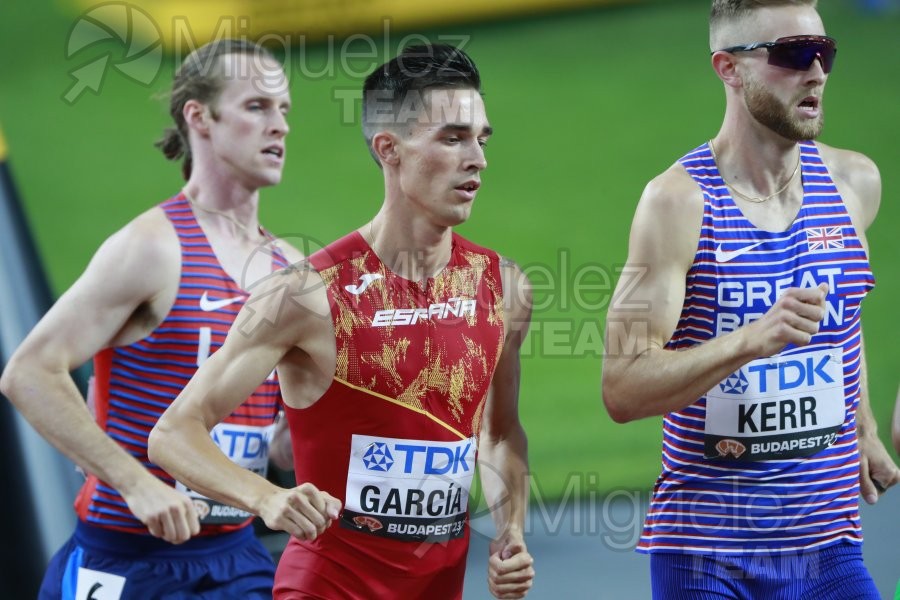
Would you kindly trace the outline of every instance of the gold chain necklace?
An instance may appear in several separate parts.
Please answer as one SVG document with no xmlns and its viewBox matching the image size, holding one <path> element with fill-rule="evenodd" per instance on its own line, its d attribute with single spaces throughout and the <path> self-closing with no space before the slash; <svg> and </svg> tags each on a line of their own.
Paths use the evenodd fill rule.
<svg viewBox="0 0 900 600">
<path fill-rule="evenodd" d="M 218 215 L 225 218 L 235 225 L 241 230 L 245 232 L 248 236 L 252 236 L 253 232 L 250 226 L 240 222 L 232 216 L 225 212 L 220 210 L 204 206 L 200 204 L 188 193 L 186 187 L 182 191 L 185 197 L 191 205 L 205 212 Z M 262 228 L 258 224 L 256 233 L 263 234 Z"/>
<path fill-rule="evenodd" d="M 725 185 L 731 189 L 736 194 L 747 201 L 760 204 L 765 202 L 783 193 L 789 186 L 799 171 L 801 162 L 799 150 L 798 152 L 798 160 L 795 168 L 783 186 L 773 193 L 765 197 L 750 196 L 743 193 L 725 180 L 724 175 L 720 174 Z M 708 143 L 714 160 L 717 164 L 718 169 L 718 162 L 716 152 L 711 138 Z"/>
</svg>

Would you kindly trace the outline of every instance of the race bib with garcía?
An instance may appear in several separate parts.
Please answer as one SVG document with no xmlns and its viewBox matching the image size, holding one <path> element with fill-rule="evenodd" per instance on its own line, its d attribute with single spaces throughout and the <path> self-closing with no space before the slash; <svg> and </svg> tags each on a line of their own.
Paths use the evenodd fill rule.
<svg viewBox="0 0 900 600">
<path fill-rule="evenodd" d="M 474 438 L 453 442 L 444 442 L 376 437 L 354 434 L 352 438 L 345 504 L 341 520 L 341 526 L 377 536 L 407 541 L 442 542 L 460 537 L 465 533 L 469 492 L 475 467 L 476 445 Z"/>
</svg>

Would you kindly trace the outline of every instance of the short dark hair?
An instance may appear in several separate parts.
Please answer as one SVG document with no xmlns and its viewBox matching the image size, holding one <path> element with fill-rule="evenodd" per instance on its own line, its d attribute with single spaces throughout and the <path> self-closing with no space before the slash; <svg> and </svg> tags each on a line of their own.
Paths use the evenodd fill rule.
<svg viewBox="0 0 900 600">
<path fill-rule="evenodd" d="M 396 118 L 391 123 L 398 123 L 401 110 L 412 94 L 419 94 L 432 89 L 471 89 L 482 94 L 480 73 L 472 59 L 461 49 L 445 44 L 426 44 L 407 47 L 393 59 L 378 67 L 366 78 L 363 88 L 362 115 L 362 126 L 367 145 L 378 163 L 372 147 L 372 139 L 384 125 L 384 107 L 390 106 L 390 115 Z M 377 118 L 380 113 L 382 118 Z"/>
<path fill-rule="evenodd" d="M 191 98 L 207 105 L 215 102 L 224 87 L 226 78 L 221 65 L 221 57 L 231 54 L 241 54 L 278 61 L 269 50 L 251 41 L 240 39 L 220 39 L 206 44 L 190 53 L 185 59 L 175 74 L 169 102 L 169 112 L 176 126 L 166 128 L 162 137 L 155 144 L 169 160 L 177 160 L 183 156 L 182 173 L 185 180 L 189 179 L 192 168 L 192 158 L 187 126 L 183 113 L 184 106 Z"/>
</svg>

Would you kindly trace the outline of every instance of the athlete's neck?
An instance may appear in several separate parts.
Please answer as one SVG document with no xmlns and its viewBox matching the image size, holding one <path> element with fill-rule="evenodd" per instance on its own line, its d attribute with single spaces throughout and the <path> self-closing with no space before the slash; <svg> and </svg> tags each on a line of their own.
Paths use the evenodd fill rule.
<svg viewBox="0 0 900 600">
<path fill-rule="evenodd" d="M 250 237 L 254 237 L 259 231 L 258 210 L 259 193 L 256 189 L 251 190 L 239 185 L 231 184 L 226 184 L 215 178 L 206 178 L 193 173 L 190 179 L 183 188 L 186 195 L 195 209 L 202 213 L 210 220 L 214 219 L 230 221 L 231 225 L 244 232 Z"/>
<path fill-rule="evenodd" d="M 760 132 L 748 127 L 741 128 L 725 126 L 711 142 L 715 149 L 715 157 L 719 172 L 726 181 L 746 194 L 762 198 L 769 196 L 784 186 L 798 167 L 800 150 L 797 142 L 788 140 L 769 131 Z"/>
<path fill-rule="evenodd" d="M 439 274 L 449 261 L 452 249 L 452 230 L 448 227 L 436 227 L 421 220 L 399 219 L 392 218 L 390 211 L 383 208 L 375 217 L 359 231 L 384 265 L 392 272 L 408 280 L 424 283 Z"/>
</svg>

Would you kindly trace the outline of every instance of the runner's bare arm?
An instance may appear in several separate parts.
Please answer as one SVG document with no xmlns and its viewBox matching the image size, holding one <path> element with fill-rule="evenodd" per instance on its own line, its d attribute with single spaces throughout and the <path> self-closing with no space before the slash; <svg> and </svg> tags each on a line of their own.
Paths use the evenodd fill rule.
<svg viewBox="0 0 900 600">
<path fill-rule="evenodd" d="M 271 463 L 278 468 L 284 470 L 293 470 L 293 454 L 290 435 L 290 430 L 282 412 L 278 418 L 269 447 L 269 458 Z M 280 250 L 290 264 L 300 263 L 306 258 L 301 251 L 282 238 L 278 238 L 273 241 L 273 245 Z"/>
<path fill-rule="evenodd" d="M 860 367 L 860 399 L 856 414 L 859 449 L 860 455 L 860 493 L 868 504 L 875 504 L 878 500 L 879 496 L 889 488 L 900 482 L 900 470 L 890 456 L 887 449 L 878 436 L 877 423 L 870 407 L 867 380 L 867 370 L 863 343 L 861 350 Z"/>
<path fill-rule="evenodd" d="M 882 189 L 880 174 L 875 163 L 865 156 L 856 152 L 833 148 L 821 144 L 823 158 L 827 163 L 853 222 L 855 230 L 868 254 L 869 250 L 866 234 L 867 229 L 874 221 L 880 206 Z M 861 343 L 860 374 L 860 399 L 856 414 L 860 456 L 860 492 L 868 504 L 875 504 L 880 494 L 900 481 L 900 471 L 877 434 L 877 424 L 870 404 L 867 380 L 867 368 L 864 343 Z"/>
<path fill-rule="evenodd" d="M 754 359 L 775 354 L 788 344 L 805 345 L 816 331 L 825 312 L 826 286 L 808 289 L 789 288 L 762 318 L 735 331 L 685 350 L 676 351 L 664 349 L 677 327 L 685 297 L 685 279 L 697 250 L 703 206 L 701 192 L 680 165 L 675 165 L 648 184 L 638 205 L 632 226 L 626 271 L 641 274 L 636 278 L 620 279 L 608 310 L 602 378 L 603 401 L 611 417 L 618 422 L 665 414 L 689 406 L 710 389 L 741 366 Z"/>
<path fill-rule="evenodd" d="M 148 334 L 164 316 L 155 314 L 154 304 L 170 282 L 177 282 L 180 257 L 174 232 L 161 209 L 154 209 L 142 215 L 104 242 L 78 280 L 62 295 L 15 352 L 3 374 L 1 390 L 42 436 L 86 471 L 94 474 L 120 492 L 131 510 L 149 529 L 151 534 L 174 543 L 182 542 L 199 531 L 199 521 L 189 499 L 160 481 L 97 426 L 69 373 L 104 348 L 129 342 Z"/>
<path fill-rule="evenodd" d="M 270 528 L 282 530 L 303 539 L 315 539 L 338 515 L 339 501 L 308 483 L 285 490 L 258 475 L 233 463 L 210 438 L 209 431 L 243 403 L 279 362 L 295 348 L 303 348 L 309 331 L 308 320 L 318 318 L 313 311 L 322 309 L 314 305 L 325 293 L 318 276 L 303 267 L 294 266 L 260 284 L 242 309 L 221 348 L 209 358 L 163 415 L 150 434 L 150 458 L 191 488 L 206 496 L 261 516 Z M 311 293 L 307 285 L 317 289 Z M 310 284 L 311 277 L 319 282 Z"/>
<path fill-rule="evenodd" d="M 892 439 L 895 451 L 900 456 L 900 387 L 898 387 L 897 397 L 894 408 L 892 426 Z"/>
<path fill-rule="evenodd" d="M 529 487 L 526 435 L 519 419 L 518 402 L 520 379 L 520 350 L 529 328 L 532 302 L 530 285 L 526 277 L 515 263 L 505 260 L 500 264 L 503 281 L 506 335 L 503 348 L 494 374 L 485 407 L 479 442 L 479 460 L 482 488 L 497 530 L 497 538 L 490 544 L 489 571 L 489 590 L 497 598 L 522 598 L 532 586 L 534 576 L 533 559 L 527 550 L 524 538 L 524 522 L 528 499 Z"/>
</svg>

